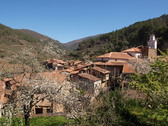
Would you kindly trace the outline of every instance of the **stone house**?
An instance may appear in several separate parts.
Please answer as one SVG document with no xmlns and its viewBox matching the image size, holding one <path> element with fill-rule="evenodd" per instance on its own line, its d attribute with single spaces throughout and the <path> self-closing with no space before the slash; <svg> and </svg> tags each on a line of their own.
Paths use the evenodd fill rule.
<svg viewBox="0 0 168 126">
<path fill-rule="evenodd" d="M 62 60 L 56 59 L 54 58 L 50 60 L 46 60 L 44 63 L 45 67 L 49 69 L 58 70 L 66 69 L 67 67 L 67 63 Z"/>
<path fill-rule="evenodd" d="M 97 96 L 100 92 L 102 88 L 100 87 L 102 87 L 101 84 L 102 86 L 101 78 L 98 78 L 90 74 L 86 73 L 82 73 L 78 74 L 78 79 L 77 81 L 79 85 L 79 88 L 83 90 L 86 94 L 89 94 L 93 96 L 93 97 Z"/>
<path fill-rule="evenodd" d="M 96 66 L 94 67 L 92 67 L 90 71 L 91 74 L 97 77 L 102 79 L 102 82 L 108 81 L 109 79 L 109 75 L 110 71 L 107 70 Z"/>
<path fill-rule="evenodd" d="M 19 91 L 17 92 L 15 92 L 20 85 L 20 81 L 23 85 L 24 83 L 25 85 L 26 77 L 29 77 L 30 74 L 24 75 L 25 78 L 23 78 L 23 76 L 20 76 L 12 78 L 8 78 L 1 80 L 0 81 L 0 115 L 4 114 L 3 113 L 3 106 L 10 101 L 11 103 L 14 98 L 15 100 L 15 97 L 19 96 Z M 41 114 L 42 116 L 47 114 L 50 113 L 56 114 L 57 113 L 61 113 L 65 112 L 64 105 L 64 104 L 56 102 L 53 102 L 45 98 L 39 101 L 33 108 L 31 114 L 32 112 L 32 116 L 36 116 L 36 114 Z M 56 81 L 58 82 L 58 84 L 64 83 L 65 80 L 66 82 L 66 77 L 64 75 L 60 74 L 57 72 L 47 72 L 43 73 L 37 73 L 41 76 L 42 76 L 49 81 L 51 81 L 52 79 L 53 82 Z M 36 99 L 36 97 L 40 98 L 41 96 L 40 92 L 39 94 L 35 94 L 34 96 Z M 23 82 L 21 82 L 22 80 Z"/>
</svg>

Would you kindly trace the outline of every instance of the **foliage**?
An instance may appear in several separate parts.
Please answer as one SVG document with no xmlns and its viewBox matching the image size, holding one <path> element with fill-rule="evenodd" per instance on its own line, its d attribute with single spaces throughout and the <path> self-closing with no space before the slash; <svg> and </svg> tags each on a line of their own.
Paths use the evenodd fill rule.
<svg viewBox="0 0 168 126">
<path fill-rule="evenodd" d="M 143 125 L 138 119 L 129 112 L 127 108 L 127 104 L 126 100 L 124 100 L 122 92 L 119 90 L 114 90 L 116 91 L 111 91 L 107 93 L 104 94 L 103 97 L 102 103 L 98 108 L 94 109 L 92 108 L 88 110 L 87 116 L 86 116 L 82 118 L 78 118 L 77 122 L 76 123 L 77 125 L 86 126 L 113 126 L 120 125 L 118 126 L 127 125 L 132 126 L 139 125 Z M 138 100 L 136 104 L 134 100 L 134 104 L 133 102 L 129 102 L 132 104 L 137 106 L 139 105 Z"/>
<path fill-rule="evenodd" d="M 140 107 L 131 106 L 128 110 L 129 110 L 131 114 L 136 116 L 138 120 L 139 120 L 145 124 L 148 125 L 156 125 L 160 126 L 161 125 L 166 126 L 168 123 L 168 118 L 167 109 L 152 109 L 148 108 Z"/>
<path fill-rule="evenodd" d="M 145 45 L 147 44 L 147 40 L 149 40 L 149 36 L 152 34 L 155 34 L 158 40 L 158 48 L 164 51 L 168 48 L 168 15 L 162 15 L 161 17 L 152 19 L 146 21 L 138 22 L 134 24 L 124 28 L 106 34 L 100 35 L 100 36 L 87 39 L 86 39 L 78 45 L 78 47 L 76 50 L 76 51 L 78 55 L 81 59 L 86 55 L 88 55 L 90 59 L 94 58 L 96 56 L 106 53 L 114 51 L 114 52 L 117 51 L 118 52 L 126 49 L 129 48 L 141 45 Z"/>
<path fill-rule="evenodd" d="M 144 93 L 146 96 L 145 106 L 149 106 L 153 108 L 163 108 L 166 106 L 168 106 L 168 98 L 167 100 L 168 94 L 168 62 L 167 55 L 168 54 L 164 53 L 165 56 L 163 58 L 159 58 L 157 59 L 152 63 L 151 64 L 151 70 L 148 72 L 150 73 L 136 74 L 131 78 L 133 79 L 131 83 L 130 83 L 132 87 L 139 91 Z"/>
<path fill-rule="evenodd" d="M 146 99 L 145 97 L 139 105 L 141 106 L 135 106 L 130 104 L 129 103 L 127 108 L 130 113 L 138 118 L 138 120 L 139 120 L 147 125 L 156 125 L 161 126 L 159 125 L 164 125 L 166 126 L 168 123 L 168 114 L 167 112 L 168 106 L 168 62 L 168 50 L 166 53 L 160 52 L 162 55 L 162 56 L 158 58 L 153 62 L 150 64 L 151 68 L 149 72 L 147 73 L 136 74 L 132 76 L 132 82 L 130 83 L 131 87 L 135 88 L 138 91 L 146 95 Z"/>
</svg>

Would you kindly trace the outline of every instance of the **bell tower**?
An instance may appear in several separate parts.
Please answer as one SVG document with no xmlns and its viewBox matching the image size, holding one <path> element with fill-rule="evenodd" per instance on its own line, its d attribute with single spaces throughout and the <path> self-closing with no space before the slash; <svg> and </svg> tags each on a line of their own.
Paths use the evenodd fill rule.
<svg viewBox="0 0 168 126">
<path fill-rule="evenodd" d="M 148 47 L 152 49 L 157 49 L 157 41 L 154 34 L 150 35 L 150 37 L 148 43 Z"/>
<path fill-rule="evenodd" d="M 150 35 L 150 37 L 148 43 L 148 59 L 151 59 L 157 57 L 157 41 L 154 34 Z"/>
</svg>

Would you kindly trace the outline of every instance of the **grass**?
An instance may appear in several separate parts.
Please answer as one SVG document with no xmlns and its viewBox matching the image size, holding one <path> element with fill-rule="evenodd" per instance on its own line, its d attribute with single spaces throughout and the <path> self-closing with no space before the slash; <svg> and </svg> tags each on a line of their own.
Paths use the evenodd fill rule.
<svg viewBox="0 0 168 126">
<path fill-rule="evenodd" d="M 68 119 L 64 118 L 66 117 L 60 116 L 54 116 L 50 117 L 41 117 L 31 118 L 30 122 L 31 120 L 31 125 L 29 126 L 61 126 L 68 122 Z"/>
<path fill-rule="evenodd" d="M 30 121 L 30 126 L 62 126 L 68 123 L 70 120 L 65 118 L 66 117 L 60 116 L 52 116 L 50 117 L 39 117 L 31 118 Z M 25 122 L 21 119 L 15 118 L 11 120 L 13 120 L 13 124 L 12 122 L 11 126 L 23 126 L 21 125 Z M 6 126 L 6 124 L 4 122 L 6 121 L 4 117 L 3 119 L 1 116 L 0 121 L 0 126 Z"/>
</svg>

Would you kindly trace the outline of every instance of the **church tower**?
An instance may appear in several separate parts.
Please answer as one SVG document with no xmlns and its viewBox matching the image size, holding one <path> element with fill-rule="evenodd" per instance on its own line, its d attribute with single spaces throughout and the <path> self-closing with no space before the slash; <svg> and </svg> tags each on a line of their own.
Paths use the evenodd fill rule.
<svg viewBox="0 0 168 126">
<path fill-rule="evenodd" d="M 154 34 L 150 35 L 150 37 L 148 43 L 148 47 L 152 49 L 157 49 L 157 41 Z"/>
<path fill-rule="evenodd" d="M 151 59 L 157 57 L 157 41 L 154 34 L 150 35 L 150 37 L 148 43 L 148 59 Z"/>
</svg>

